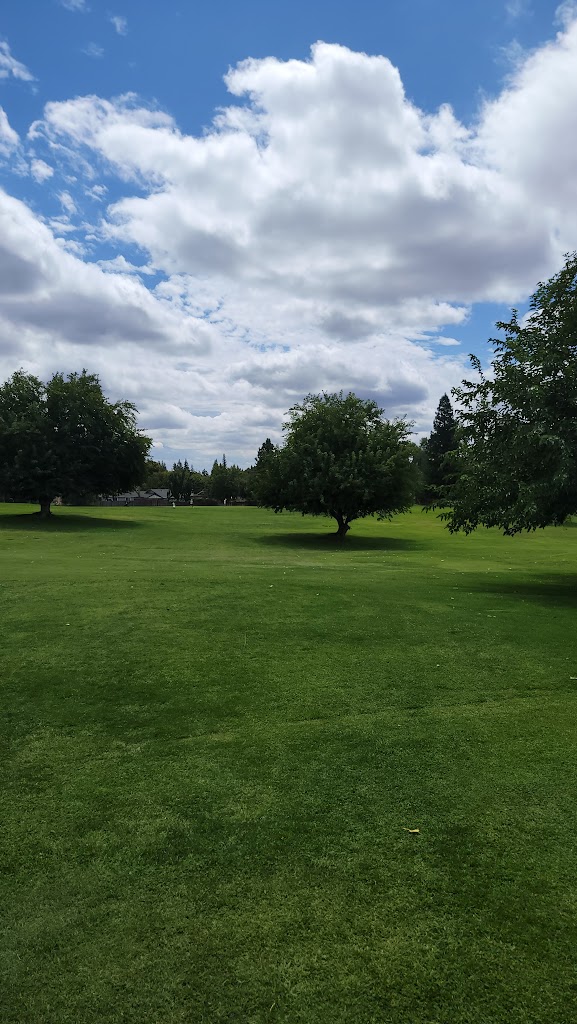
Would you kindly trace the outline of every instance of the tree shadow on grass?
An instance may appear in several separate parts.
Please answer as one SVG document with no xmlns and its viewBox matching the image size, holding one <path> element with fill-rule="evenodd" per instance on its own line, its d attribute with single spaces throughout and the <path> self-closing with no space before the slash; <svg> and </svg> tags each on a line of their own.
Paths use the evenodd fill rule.
<svg viewBox="0 0 577 1024">
<path fill-rule="evenodd" d="M 577 574 L 571 573 L 554 576 L 536 575 L 527 580 L 489 580 L 481 578 L 469 581 L 467 585 L 470 589 L 480 593 L 498 595 L 525 601 L 536 602 L 547 606 L 560 605 L 568 607 L 577 607 Z"/>
<path fill-rule="evenodd" d="M 334 533 L 325 534 L 302 532 L 292 532 L 289 533 L 268 534 L 258 538 L 257 543 L 281 547 L 302 548 L 311 550 L 354 551 L 371 550 L 375 551 L 414 550 L 429 546 L 413 540 L 385 536 L 381 537 L 370 537 L 349 533 L 344 540 L 339 540 Z"/>
<path fill-rule="evenodd" d="M 124 519 L 103 518 L 79 515 L 54 513 L 49 519 L 42 519 L 35 513 L 20 513 L 16 514 L 0 515 L 0 531 L 5 530 L 40 532 L 49 533 L 80 532 L 84 533 L 102 530 L 131 529 L 138 529 L 144 524 L 130 520 Z"/>
</svg>

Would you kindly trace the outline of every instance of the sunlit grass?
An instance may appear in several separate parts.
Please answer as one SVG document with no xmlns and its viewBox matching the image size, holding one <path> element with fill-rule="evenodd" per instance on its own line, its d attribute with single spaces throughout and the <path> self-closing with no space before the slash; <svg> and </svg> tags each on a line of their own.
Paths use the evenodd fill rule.
<svg viewBox="0 0 577 1024">
<path fill-rule="evenodd" d="M 328 522 L 247 508 L 62 509 L 46 527 L 14 506 L 0 506 L 0 664 L 3 698 L 1 1024 L 157 1024 L 271 1021 L 310 1024 L 561 1024 L 574 1020 L 577 868 L 575 798 L 577 531 L 574 525 L 507 540 L 494 531 L 451 538 L 436 518 L 417 512 L 386 523 L 357 522 L 343 545 L 333 543 Z"/>
</svg>

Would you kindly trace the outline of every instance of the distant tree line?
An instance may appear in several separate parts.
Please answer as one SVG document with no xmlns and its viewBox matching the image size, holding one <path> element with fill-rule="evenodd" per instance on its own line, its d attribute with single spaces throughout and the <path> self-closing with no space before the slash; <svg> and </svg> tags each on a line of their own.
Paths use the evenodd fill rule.
<svg viewBox="0 0 577 1024">
<path fill-rule="evenodd" d="M 224 453 L 221 462 L 215 459 L 210 474 L 206 469 L 196 470 L 186 460 L 174 462 L 171 470 L 164 462 L 147 459 L 141 485 L 142 489 L 167 488 L 174 500 L 190 501 L 191 497 L 198 496 L 222 502 L 231 499 L 252 500 L 254 496 L 251 487 L 252 469 L 243 469 L 237 465 L 228 463 Z"/>
</svg>

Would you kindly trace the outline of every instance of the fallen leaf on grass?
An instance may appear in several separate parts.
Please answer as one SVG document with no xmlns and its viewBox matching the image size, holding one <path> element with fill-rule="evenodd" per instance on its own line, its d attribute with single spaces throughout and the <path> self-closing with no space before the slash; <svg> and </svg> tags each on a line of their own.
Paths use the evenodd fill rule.
<svg viewBox="0 0 577 1024">
<path fill-rule="evenodd" d="M 411 829 L 404 827 L 403 826 L 403 830 L 406 831 L 411 834 L 420 834 L 420 829 Z"/>
</svg>

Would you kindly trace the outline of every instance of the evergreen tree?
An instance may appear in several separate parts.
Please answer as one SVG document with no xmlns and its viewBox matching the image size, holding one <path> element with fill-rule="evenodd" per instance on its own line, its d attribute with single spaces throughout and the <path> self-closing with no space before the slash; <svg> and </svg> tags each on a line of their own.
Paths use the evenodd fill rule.
<svg viewBox="0 0 577 1024">
<path fill-rule="evenodd" d="M 247 471 L 249 475 L 249 490 L 250 496 L 259 500 L 261 495 L 267 495 L 271 489 L 272 485 L 270 474 L 274 472 L 275 463 L 273 458 L 276 451 L 275 445 L 272 443 L 271 439 L 267 437 L 263 444 L 259 448 L 255 464 L 251 469 Z"/>
<path fill-rule="evenodd" d="M 180 460 L 173 464 L 173 468 L 169 475 L 168 487 L 173 498 L 180 500 L 189 501 L 194 488 L 194 474 L 186 459 L 184 463 Z"/>
<path fill-rule="evenodd" d="M 442 504 L 450 496 L 450 490 L 456 479 L 458 470 L 456 451 L 458 444 L 458 427 L 448 395 L 445 393 L 440 399 L 434 419 L 432 432 L 422 446 L 425 456 L 422 466 L 424 478 L 425 503 L 434 502 Z"/>
<path fill-rule="evenodd" d="M 226 457 L 223 453 L 223 460 L 221 464 L 215 459 L 211 470 L 209 486 L 209 493 L 212 498 L 219 501 L 223 501 L 231 496 L 231 483 L 228 469 L 226 463 Z"/>
</svg>

